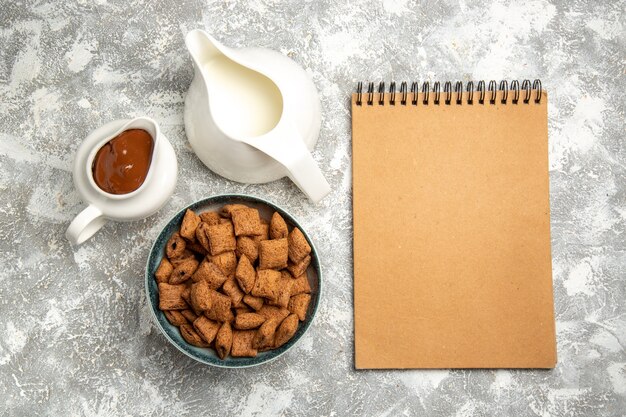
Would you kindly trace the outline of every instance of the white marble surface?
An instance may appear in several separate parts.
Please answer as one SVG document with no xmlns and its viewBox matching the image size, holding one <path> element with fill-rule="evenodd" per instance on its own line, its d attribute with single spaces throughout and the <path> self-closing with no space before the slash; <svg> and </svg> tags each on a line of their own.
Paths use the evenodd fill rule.
<svg viewBox="0 0 626 417">
<path fill-rule="evenodd" d="M 263 415 L 386 416 L 409 415 L 620 416 L 626 411 L 626 148 L 624 125 L 625 2 L 569 1 L 344 1 L 130 1 L 104 0 L 74 2 L 0 1 L 0 251 L 3 262 L 0 271 L 0 416 L 70 415 L 103 416 L 120 415 Z M 559 363 L 555 370 L 355 372 L 353 368 L 349 95 L 358 80 L 466 80 L 540 78 L 550 93 L 549 122 L 553 260 Z M 326 291 L 315 324 L 295 349 L 269 365 L 235 372 L 198 365 L 169 345 L 151 322 L 143 291 L 143 270 L 150 245 L 164 223 L 179 208 L 202 197 L 223 192 L 242 192 L 266 197 L 294 212 L 317 242 L 323 261 Z M 183 42 L 186 31 L 202 27 L 232 46 L 255 45 L 277 49 L 308 69 L 320 91 L 324 115 L 320 141 L 315 154 L 334 190 L 319 206 L 312 206 L 287 179 L 261 186 L 234 184 L 205 170 L 186 143 L 182 115 L 184 95 L 193 73 Z M 84 207 L 73 187 L 70 171 L 73 153 L 89 131 L 110 120 L 144 114 L 156 118 L 173 144 L 180 161 L 180 179 L 171 202 L 154 217 L 130 224 L 108 224 L 95 238 L 74 251 L 62 236 L 70 220 Z"/>
</svg>

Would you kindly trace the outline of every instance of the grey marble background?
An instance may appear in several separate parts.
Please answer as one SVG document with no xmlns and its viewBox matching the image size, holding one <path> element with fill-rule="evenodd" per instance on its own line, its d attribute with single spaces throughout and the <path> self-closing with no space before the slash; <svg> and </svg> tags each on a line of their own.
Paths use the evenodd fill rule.
<svg viewBox="0 0 626 417">
<path fill-rule="evenodd" d="M 618 416 L 626 414 L 626 272 L 625 13 L 625 1 L 407 1 L 241 1 L 211 2 L 196 0 L 46 2 L 1 0 L 0 5 L 0 337 L 0 416 L 243 415 L 397 416 L 402 415 Z M 354 372 L 353 367 L 351 232 L 350 119 L 348 96 L 358 80 L 467 80 L 540 78 L 550 93 L 549 122 L 554 283 L 559 363 L 555 370 L 414 371 Z M 294 213 L 316 240 L 323 260 L 326 292 L 314 325 L 294 350 L 267 366 L 237 371 L 214 369 L 193 362 L 167 343 L 152 323 L 144 296 L 143 273 L 149 247 L 166 220 L 181 207 L 200 198 L 225 191 L 266 196 Z M 287 179 L 257 187 L 229 182 L 208 171 L 191 151 L 185 137 L 182 114 L 184 96 L 192 76 L 192 66 L 182 40 L 185 32 L 202 27 L 232 47 L 254 45 L 280 50 L 308 69 L 319 89 L 324 113 L 321 135 L 315 156 L 333 187 L 332 195 L 313 207 Z M 97 236 L 76 250 L 63 237 L 68 223 L 84 206 L 73 187 L 70 170 L 74 151 L 89 131 L 110 120 L 145 114 L 156 118 L 175 147 L 180 163 L 179 181 L 173 199 L 156 216 L 130 224 L 107 224 Z"/>
</svg>

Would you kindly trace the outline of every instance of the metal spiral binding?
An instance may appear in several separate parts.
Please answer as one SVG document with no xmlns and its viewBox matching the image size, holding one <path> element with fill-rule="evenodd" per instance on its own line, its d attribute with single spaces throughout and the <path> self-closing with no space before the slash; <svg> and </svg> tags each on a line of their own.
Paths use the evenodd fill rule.
<svg viewBox="0 0 626 417">
<path fill-rule="evenodd" d="M 451 104 L 452 92 L 452 86 L 450 81 L 446 81 L 444 84 L 444 91 L 446 95 L 445 101 L 444 101 L 446 105 L 450 105 Z"/>
<path fill-rule="evenodd" d="M 491 104 L 495 104 L 496 100 L 496 93 L 497 95 L 496 88 L 496 82 L 495 80 L 491 80 L 489 83 L 488 89 L 490 92 L 490 98 L 489 103 Z"/>
<path fill-rule="evenodd" d="M 413 105 L 417 105 L 417 98 L 419 91 L 419 86 L 417 82 L 413 82 L 411 86 L 411 93 L 413 94 L 412 103 Z"/>
<path fill-rule="evenodd" d="M 531 85 L 531 80 L 523 80 L 520 86 L 519 80 L 512 80 L 509 85 L 508 80 L 502 80 L 498 83 L 493 79 L 487 84 L 481 79 L 474 90 L 474 81 L 468 81 L 464 90 L 462 81 L 456 81 L 453 89 L 451 81 L 445 81 L 443 88 L 443 99 L 444 105 L 452 105 L 453 97 L 456 105 L 463 105 L 463 90 L 467 93 L 465 102 L 469 105 L 475 105 L 474 92 L 478 93 L 478 104 L 484 105 L 487 98 L 489 104 L 496 104 L 498 90 L 502 92 L 500 100 L 501 104 L 520 104 L 520 99 L 522 104 L 530 104 L 531 99 L 537 104 L 541 102 L 542 96 L 542 85 L 540 79 L 535 79 Z M 367 83 L 367 90 L 364 94 L 364 84 L 360 81 L 357 85 L 356 98 L 356 104 L 360 106 L 364 103 L 363 96 L 366 92 L 365 102 L 368 106 L 374 105 L 375 97 L 378 93 L 377 105 L 385 105 L 385 82 L 380 82 L 376 94 L 374 81 Z M 421 91 L 423 96 L 422 105 L 439 105 L 441 97 L 441 85 L 439 81 L 434 82 L 432 91 L 429 81 L 423 81 Z M 420 90 L 418 82 L 412 82 L 409 92 L 407 82 L 400 82 L 400 105 L 405 106 L 409 103 L 414 106 L 419 105 L 418 98 Z M 396 96 L 396 82 L 392 81 L 389 86 L 388 104 L 393 106 L 397 105 Z M 512 92 L 512 97 L 509 101 L 509 92 Z M 532 97 L 534 89 L 536 93 L 534 99 Z M 433 94 L 432 102 L 430 98 L 431 90 Z M 523 97 L 520 95 L 523 90 Z"/>
</svg>

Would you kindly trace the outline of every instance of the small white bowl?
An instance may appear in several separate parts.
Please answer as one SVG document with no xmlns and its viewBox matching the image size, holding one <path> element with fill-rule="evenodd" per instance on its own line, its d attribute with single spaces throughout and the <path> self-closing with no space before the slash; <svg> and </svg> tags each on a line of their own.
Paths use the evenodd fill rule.
<svg viewBox="0 0 626 417">
<path fill-rule="evenodd" d="M 79 245 L 91 237 L 105 224 L 108 219 L 118 221 L 132 221 L 145 218 L 153 214 L 161 208 L 171 196 L 176 185 L 178 165 L 174 150 L 153 119 L 146 117 L 139 117 L 132 119 L 123 119 L 110 122 L 95 130 L 85 139 L 76 152 L 73 169 L 73 178 L 77 191 L 88 205 L 72 222 L 66 232 L 66 236 L 72 244 Z M 119 134 L 127 129 L 143 129 L 149 132 L 155 142 L 150 166 L 145 180 L 139 188 L 131 193 L 116 195 L 105 192 L 98 187 L 93 179 L 92 164 L 97 151 L 105 144 Z"/>
</svg>

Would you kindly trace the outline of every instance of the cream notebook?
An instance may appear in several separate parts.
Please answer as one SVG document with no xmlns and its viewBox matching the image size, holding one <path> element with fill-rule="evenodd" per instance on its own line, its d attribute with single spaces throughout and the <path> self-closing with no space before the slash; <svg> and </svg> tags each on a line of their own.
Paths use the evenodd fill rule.
<svg viewBox="0 0 626 417">
<path fill-rule="evenodd" d="M 373 368 L 553 368 L 556 362 L 551 263 L 547 120 L 547 96 L 540 83 L 500 83 L 434 84 L 389 86 L 360 85 L 352 99 L 354 270 L 355 366 L 360 369 Z"/>
</svg>

